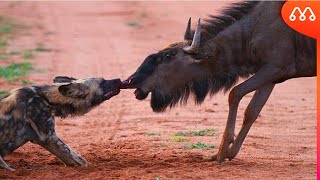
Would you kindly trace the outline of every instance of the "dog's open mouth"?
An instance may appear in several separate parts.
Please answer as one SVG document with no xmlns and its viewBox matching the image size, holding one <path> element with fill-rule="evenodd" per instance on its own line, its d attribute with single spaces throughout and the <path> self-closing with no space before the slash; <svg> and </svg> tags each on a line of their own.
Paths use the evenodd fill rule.
<svg viewBox="0 0 320 180">
<path fill-rule="evenodd" d="M 114 96 L 118 95 L 120 93 L 120 89 L 116 89 L 114 90 L 113 90 L 109 92 L 107 92 L 104 96 L 106 100 L 108 100 Z"/>
</svg>

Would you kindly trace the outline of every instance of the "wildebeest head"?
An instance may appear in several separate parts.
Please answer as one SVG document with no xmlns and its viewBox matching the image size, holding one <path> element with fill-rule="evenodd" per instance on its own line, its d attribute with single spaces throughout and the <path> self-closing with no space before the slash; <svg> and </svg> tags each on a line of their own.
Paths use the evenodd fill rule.
<svg viewBox="0 0 320 180">
<path fill-rule="evenodd" d="M 208 77 L 212 71 L 212 66 L 207 63 L 203 63 L 207 59 L 209 55 L 199 51 L 200 45 L 201 33 L 200 18 L 194 33 L 190 29 L 191 19 L 189 19 L 188 25 L 184 37 L 185 41 L 172 44 L 157 53 L 149 55 L 144 61 L 134 74 L 129 77 L 124 83 L 123 88 L 137 88 L 135 94 L 137 99 L 142 100 L 146 98 L 151 91 L 151 106 L 155 112 L 160 112 L 165 110 L 169 106 L 171 107 L 175 105 L 179 102 L 186 102 L 191 92 L 195 95 L 195 100 L 199 103 L 203 101 L 209 90 L 210 82 L 208 82 Z"/>
<path fill-rule="evenodd" d="M 116 95 L 120 93 L 121 79 L 106 80 L 102 78 L 92 78 L 78 79 L 72 78 L 59 76 L 55 78 L 52 86 L 49 86 L 41 90 L 41 95 L 45 97 L 48 101 L 48 102 L 56 107 L 64 107 L 59 109 L 65 112 L 60 112 L 61 116 L 74 115 L 81 115 L 89 111 L 94 107 Z"/>
</svg>

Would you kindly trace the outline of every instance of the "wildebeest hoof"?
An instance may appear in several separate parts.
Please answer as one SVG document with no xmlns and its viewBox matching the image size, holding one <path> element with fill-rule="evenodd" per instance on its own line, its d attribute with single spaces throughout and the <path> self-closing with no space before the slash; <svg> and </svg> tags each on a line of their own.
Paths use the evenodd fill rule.
<svg viewBox="0 0 320 180">
<path fill-rule="evenodd" d="M 206 161 L 213 162 L 211 161 L 216 161 L 217 159 L 217 155 L 215 155 L 206 159 L 208 160 Z"/>
<path fill-rule="evenodd" d="M 213 157 L 209 160 L 212 161 L 217 161 L 219 163 L 223 163 L 225 159 L 225 158 L 220 157 L 218 154 L 213 155 L 215 156 L 211 156 Z"/>
<path fill-rule="evenodd" d="M 223 163 L 225 161 L 225 157 L 224 157 L 219 156 L 219 154 L 215 154 L 215 155 L 208 159 L 208 161 L 217 161 L 219 163 Z M 226 157 L 227 158 L 231 161 L 232 159 L 233 158 Z"/>
</svg>

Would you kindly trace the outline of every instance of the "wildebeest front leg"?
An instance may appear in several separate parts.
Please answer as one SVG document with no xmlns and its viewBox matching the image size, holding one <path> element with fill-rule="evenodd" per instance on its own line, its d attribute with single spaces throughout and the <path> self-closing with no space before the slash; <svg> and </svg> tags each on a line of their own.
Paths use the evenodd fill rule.
<svg viewBox="0 0 320 180">
<path fill-rule="evenodd" d="M 265 86 L 264 86 L 256 91 L 254 95 L 246 109 L 244 116 L 243 123 L 241 129 L 234 142 L 231 146 L 229 152 L 229 157 L 228 155 L 229 160 L 233 159 L 237 154 L 244 140 L 252 125 L 255 121 L 257 118 L 263 107 L 267 101 L 275 85 L 276 84 L 269 84 Z"/>
<path fill-rule="evenodd" d="M 216 160 L 221 163 L 225 160 L 225 158 L 229 157 L 229 151 L 230 145 L 234 142 L 235 120 L 236 122 L 237 111 L 240 101 L 243 96 L 266 85 L 272 83 L 276 79 L 282 76 L 279 72 L 281 72 L 281 69 L 274 67 L 270 66 L 266 66 L 258 71 L 256 74 L 244 82 L 232 89 L 229 95 L 229 111 L 227 123 L 225 130 L 223 134 L 222 141 L 220 145 L 218 153 L 214 156 L 213 156 L 212 160 Z"/>
<path fill-rule="evenodd" d="M 55 155 L 67 165 L 70 166 L 87 166 L 87 161 L 69 147 L 62 141 L 61 142 L 60 138 L 55 135 L 53 135 L 44 143 L 40 143 L 40 145 Z"/>
<path fill-rule="evenodd" d="M 3 160 L 1 156 L 0 157 L 0 167 L 10 171 L 14 171 L 16 170 L 10 167 L 10 166 L 6 164 L 4 160 Z"/>
</svg>

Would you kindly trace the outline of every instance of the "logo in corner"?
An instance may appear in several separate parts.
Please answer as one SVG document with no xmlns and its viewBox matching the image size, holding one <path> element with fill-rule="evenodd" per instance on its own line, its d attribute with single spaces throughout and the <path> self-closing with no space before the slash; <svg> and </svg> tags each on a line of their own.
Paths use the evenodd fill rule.
<svg viewBox="0 0 320 180">
<path fill-rule="evenodd" d="M 320 38 L 320 1 L 300 1 L 290 0 L 286 2 L 285 2 L 282 7 L 281 14 L 282 18 L 287 25 L 296 31 L 305 35 L 318 39 Z"/>
<path fill-rule="evenodd" d="M 299 7 L 295 7 L 289 17 L 290 21 L 295 21 L 297 19 L 295 14 L 297 10 L 300 14 L 299 19 L 301 21 L 305 21 L 307 19 L 306 16 L 307 11 L 309 11 L 310 14 L 309 19 L 311 21 L 315 21 L 316 19 L 316 17 L 314 13 L 310 7 L 306 7 L 303 12 Z"/>
</svg>

